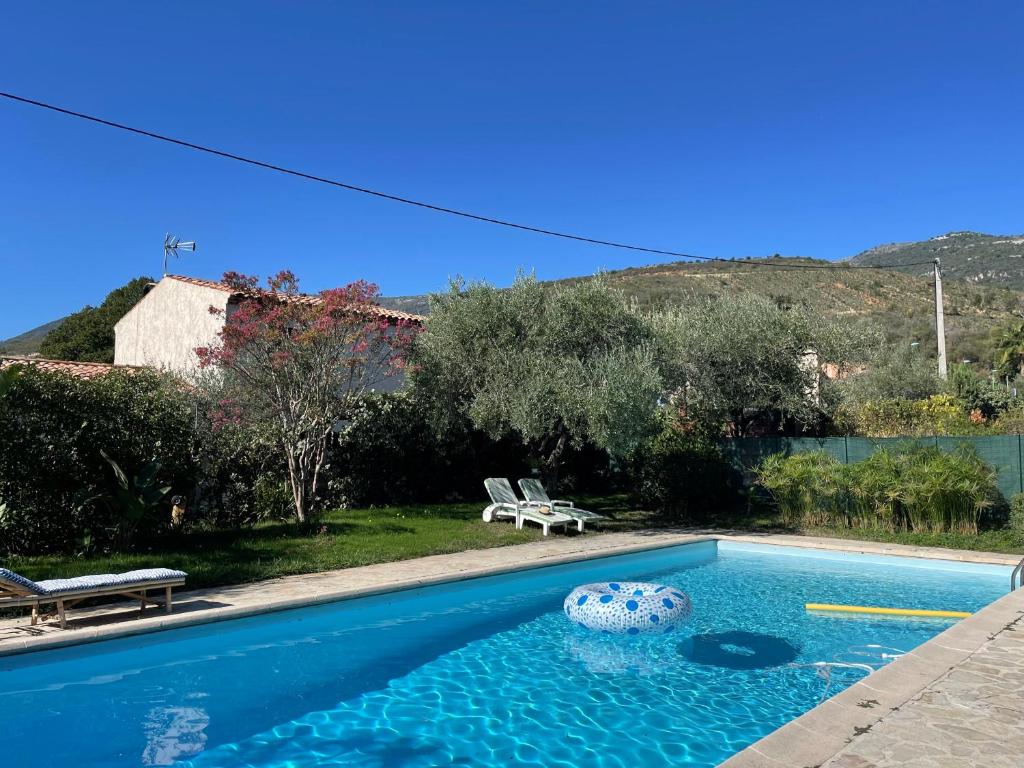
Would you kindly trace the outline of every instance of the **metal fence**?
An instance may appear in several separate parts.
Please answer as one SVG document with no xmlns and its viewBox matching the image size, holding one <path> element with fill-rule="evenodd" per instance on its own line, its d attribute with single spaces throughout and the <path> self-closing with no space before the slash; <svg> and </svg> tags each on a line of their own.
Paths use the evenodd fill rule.
<svg viewBox="0 0 1024 768">
<path fill-rule="evenodd" d="M 1022 435 L 1000 435 L 996 436 L 862 438 L 858 437 L 796 438 L 777 437 L 732 439 L 722 442 L 726 453 L 747 476 L 767 456 L 781 452 L 788 455 L 807 452 L 822 451 L 845 463 L 852 463 L 865 459 L 880 447 L 893 447 L 910 442 L 934 445 L 945 451 L 952 451 L 965 444 L 972 446 L 983 461 L 996 470 L 999 490 L 1009 500 L 1014 494 L 1024 492 L 1024 463 L 1022 459 Z"/>
</svg>

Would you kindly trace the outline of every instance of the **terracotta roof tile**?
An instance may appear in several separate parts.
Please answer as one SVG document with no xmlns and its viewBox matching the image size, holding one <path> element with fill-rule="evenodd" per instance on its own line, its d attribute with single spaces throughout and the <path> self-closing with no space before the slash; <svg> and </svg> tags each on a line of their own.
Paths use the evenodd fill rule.
<svg viewBox="0 0 1024 768">
<path fill-rule="evenodd" d="M 266 296 L 271 295 L 269 291 L 260 290 L 250 291 L 241 291 L 233 289 L 229 285 L 219 282 L 185 276 L 173 275 L 166 275 L 167 278 L 193 285 L 214 289 L 231 294 L 231 299 Z M 373 305 L 373 310 L 376 314 L 390 320 L 411 322 L 417 324 L 422 324 L 425 318 L 419 315 L 377 305 Z M 322 300 L 320 296 L 307 294 L 289 295 L 278 294 L 277 298 L 283 301 L 313 306 L 319 304 Z"/>
<path fill-rule="evenodd" d="M 16 356 L 0 356 L 0 370 L 15 365 L 29 365 L 42 371 L 64 373 L 78 378 L 89 379 L 109 373 L 115 366 L 103 363 L 53 360 L 41 358 Z M 134 370 L 131 366 L 117 366 L 118 369 Z"/>
</svg>

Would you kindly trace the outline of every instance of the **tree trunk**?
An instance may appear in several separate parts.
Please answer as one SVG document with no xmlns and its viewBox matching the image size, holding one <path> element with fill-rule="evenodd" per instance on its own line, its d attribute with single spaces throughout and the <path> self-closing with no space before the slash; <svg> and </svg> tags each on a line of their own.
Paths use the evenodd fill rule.
<svg viewBox="0 0 1024 768">
<path fill-rule="evenodd" d="M 295 452 L 286 447 L 286 452 L 288 468 L 289 484 L 292 492 L 294 508 L 295 508 L 296 518 L 299 523 L 305 523 L 306 519 L 306 513 L 301 463 Z"/>
<path fill-rule="evenodd" d="M 567 444 L 568 438 L 567 434 L 563 431 L 558 437 L 553 448 L 542 462 L 541 470 L 542 474 L 542 480 L 549 495 L 554 496 L 558 491 L 561 459 Z"/>
</svg>

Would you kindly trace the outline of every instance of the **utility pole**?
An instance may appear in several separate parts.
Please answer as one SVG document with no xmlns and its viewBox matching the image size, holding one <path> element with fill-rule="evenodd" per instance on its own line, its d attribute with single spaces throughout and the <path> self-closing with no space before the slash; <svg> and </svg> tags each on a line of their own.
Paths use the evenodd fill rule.
<svg viewBox="0 0 1024 768">
<path fill-rule="evenodd" d="M 937 338 L 938 374 L 944 381 L 947 377 L 947 366 L 944 325 L 943 294 L 941 276 L 940 260 L 935 257 L 934 262 L 935 315 L 935 322 Z"/>
</svg>

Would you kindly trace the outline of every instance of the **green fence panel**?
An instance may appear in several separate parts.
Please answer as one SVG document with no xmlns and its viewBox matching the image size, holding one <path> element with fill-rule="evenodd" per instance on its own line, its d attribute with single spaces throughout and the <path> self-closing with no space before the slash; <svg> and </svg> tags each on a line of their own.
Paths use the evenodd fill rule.
<svg viewBox="0 0 1024 768">
<path fill-rule="evenodd" d="M 785 438 L 787 454 L 815 452 L 823 452 L 843 463 L 847 462 L 846 438 L 842 437 L 829 437 L 825 438 Z"/>
<path fill-rule="evenodd" d="M 746 473 L 756 468 L 765 457 L 783 451 L 785 439 L 781 438 L 765 437 L 767 438 L 738 439 L 726 440 L 721 444 L 726 454 L 737 468 Z"/>
<path fill-rule="evenodd" d="M 965 444 L 974 448 L 980 458 L 997 472 L 997 482 L 1001 493 L 1007 499 L 1022 491 L 1020 440 L 1019 436 L 990 436 L 970 438 L 956 437 L 946 437 L 936 438 L 936 443 L 942 451 L 954 451 Z"/>
</svg>

